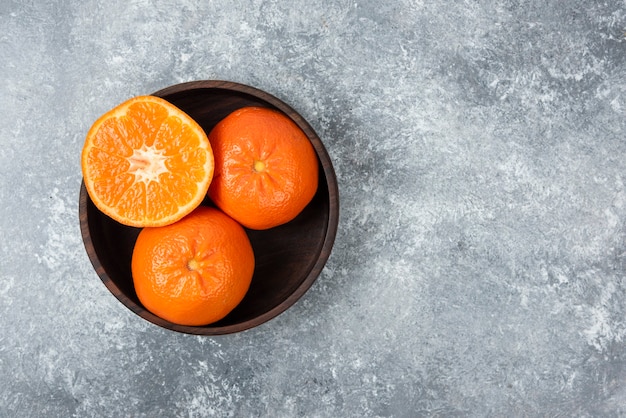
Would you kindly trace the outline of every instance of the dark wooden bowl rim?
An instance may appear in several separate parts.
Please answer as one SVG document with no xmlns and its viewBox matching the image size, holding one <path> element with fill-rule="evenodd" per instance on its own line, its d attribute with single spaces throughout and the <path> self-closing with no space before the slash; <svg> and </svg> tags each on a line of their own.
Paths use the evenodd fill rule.
<svg viewBox="0 0 626 418">
<path fill-rule="evenodd" d="M 274 318 L 296 303 L 311 286 L 320 274 L 330 255 L 337 231 L 339 215 L 338 189 L 336 176 L 329 156 L 322 142 L 310 125 L 301 115 L 281 100 L 266 92 L 250 86 L 229 81 L 211 80 L 202 80 L 183 83 L 168 87 L 152 94 L 163 98 L 176 97 L 202 89 L 211 89 L 222 94 L 246 95 L 277 109 L 289 116 L 309 137 L 319 157 L 321 170 L 320 178 L 326 182 L 328 193 L 328 217 L 318 257 L 299 286 L 280 303 L 269 310 L 253 318 L 235 324 L 223 325 L 218 324 L 196 327 L 173 324 L 156 316 L 127 296 L 107 274 L 95 249 L 90 230 L 88 212 L 95 210 L 82 182 L 79 199 L 79 213 L 82 238 L 89 258 L 97 274 L 112 294 L 128 308 L 146 320 L 167 329 L 183 333 L 199 335 L 216 335 L 240 332 L 257 326 Z"/>
</svg>

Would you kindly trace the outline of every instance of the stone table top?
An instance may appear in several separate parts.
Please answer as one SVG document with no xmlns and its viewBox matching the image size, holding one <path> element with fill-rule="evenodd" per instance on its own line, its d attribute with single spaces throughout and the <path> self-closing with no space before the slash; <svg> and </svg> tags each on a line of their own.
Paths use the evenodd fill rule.
<svg viewBox="0 0 626 418">
<path fill-rule="evenodd" d="M 0 417 L 132 416 L 137 417 L 218 417 L 626 416 L 626 4 L 619 0 L 528 1 L 496 0 L 433 2 L 420 0 L 378 1 L 147 1 L 3 1 L 0 5 L 0 235 Z M 134 315 L 114 298 L 95 274 L 83 247 L 78 220 L 78 194 L 81 181 L 80 154 L 87 130 L 99 115 L 125 99 L 191 80 L 231 80 L 271 92 L 301 113 L 318 133 L 332 158 L 339 183 L 341 209 L 338 232 L 331 257 L 315 284 L 291 309 L 259 327 L 235 335 L 198 337 L 165 330 Z"/>
</svg>

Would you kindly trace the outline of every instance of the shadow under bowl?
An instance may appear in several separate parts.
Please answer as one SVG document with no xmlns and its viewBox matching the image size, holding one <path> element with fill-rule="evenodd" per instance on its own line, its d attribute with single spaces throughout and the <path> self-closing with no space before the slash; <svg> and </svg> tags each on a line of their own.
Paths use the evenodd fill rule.
<svg viewBox="0 0 626 418">
<path fill-rule="evenodd" d="M 79 202 L 79 213 L 81 233 L 87 253 L 96 272 L 110 292 L 125 306 L 144 319 L 164 328 L 183 333 L 201 335 L 229 334 L 246 330 L 266 322 L 288 309 L 310 288 L 321 272 L 331 252 L 338 225 L 339 206 L 337 180 L 330 158 L 322 142 L 306 120 L 281 100 L 263 91 L 249 86 L 231 82 L 207 80 L 178 84 L 153 93 L 178 107 L 197 121 L 207 134 L 221 120 L 236 109 L 248 106 L 260 106 L 279 110 L 293 120 L 309 138 L 317 154 L 319 162 L 319 186 L 316 194 L 308 206 L 292 222 L 264 231 L 246 230 L 254 249 L 256 264 L 253 278 L 248 292 L 240 304 L 222 320 L 206 326 L 185 326 L 172 323 L 153 314 L 143 307 L 135 292 L 131 272 L 132 251 L 140 229 L 122 225 L 99 211 L 90 199 L 83 182 L 80 189 Z M 213 205 L 208 198 L 201 204 Z"/>
</svg>

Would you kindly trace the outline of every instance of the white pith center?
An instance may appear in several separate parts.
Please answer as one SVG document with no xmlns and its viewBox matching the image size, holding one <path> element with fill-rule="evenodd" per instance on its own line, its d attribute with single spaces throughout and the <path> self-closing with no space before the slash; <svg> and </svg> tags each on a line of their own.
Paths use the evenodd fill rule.
<svg viewBox="0 0 626 418">
<path fill-rule="evenodd" d="M 169 171 L 165 164 L 168 157 L 164 155 L 164 150 L 157 149 L 153 146 L 147 146 L 144 144 L 140 149 L 136 149 L 133 151 L 133 155 L 128 158 L 130 165 L 128 172 L 135 175 L 135 181 L 139 182 L 140 181 L 147 184 L 152 181 L 157 181 L 159 175 Z"/>
</svg>

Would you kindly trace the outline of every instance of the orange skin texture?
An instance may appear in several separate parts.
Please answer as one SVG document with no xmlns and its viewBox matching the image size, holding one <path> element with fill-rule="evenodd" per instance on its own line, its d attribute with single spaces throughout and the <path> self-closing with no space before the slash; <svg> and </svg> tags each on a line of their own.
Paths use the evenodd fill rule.
<svg viewBox="0 0 626 418">
<path fill-rule="evenodd" d="M 245 227 L 257 230 L 269 229 L 291 221 L 305 208 L 315 195 L 318 185 L 318 159 L 312 144 L 301 129 L 281 112 L 259 107 L 247 107 L 235 111 L 218 123 L 208 136 L 214 154 L 215 172 L 208 193 L 213 202 L 222 210 Z"/>
<path fill-rule="evenodd" d="M 211 324 L 223 318 L 239 304 L 249 289 L 254 270 L 255 262 L 252 247 L 244 229 L 235 221 L 222 212 L 214 208 L 200 206 L 189 215 L 177 222 L 167 226 L 142 229 L 137 239 L 132 256 L 131 269 L 137 296 L 146 309 L 158 316 L 175 324 L 194 326 Z"/>
<path fill-rule="evenodd" d="M 206 133 L 193 119 L 169 102 L 155 96 L 138 96 L 126 101 L 102 115 L 88 131 L 81 156 L 81 166 L 86 189 L 92 201 L 100 211 L 124 225 L 139 227 L 166 225 L 177 221 L 197 207 L 205 197 L 213 175 L 213 156 Z"/>
</svg>

